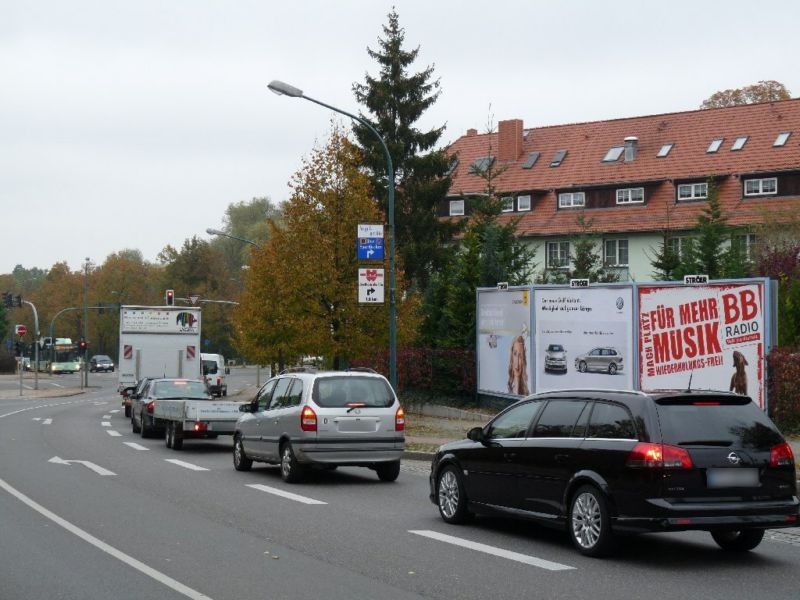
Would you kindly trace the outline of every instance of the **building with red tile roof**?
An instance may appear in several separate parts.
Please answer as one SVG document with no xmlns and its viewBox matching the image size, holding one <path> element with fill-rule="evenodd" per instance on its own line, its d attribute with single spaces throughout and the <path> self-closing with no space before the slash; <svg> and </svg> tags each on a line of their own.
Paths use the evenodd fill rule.
<svg viewBox="0 0 800 600">
<path fill-rule="evenodd" d="M 716 177 L 722 209 L 731 226 L 742 228 L 743 243 L 753 243 L 753 226 L 789 219 L 800 213 L 800 98 L 784 101 L 525 129 L 520 118 L 499 122 L 497 132 L 482 135 L 471 129 L 448 148 L 458 159 L 447 204 L 441 207 L 441 216 L 469 215 L 469 195 L 485 192 L 486 181 L 474 172 L 476 165 L 489 163 L 503 171 L 493 182 L 498 194 L 506 200 L 508 211 L 504 218 L 520 217 L 518 234 L 537 247 L 537 263 L 549 267 L 563 263 L 565 243 L 581 230 L 576 219 L 580 213 L 592 221 L 592 229 L 601 237 L 606 264 L 619 266 L 622 277 L 643 280 L 652 278 L 649 257 L 661 242 L 664 229 L 689 236 L 707 200 L 706 181 Z"/>
</svg>

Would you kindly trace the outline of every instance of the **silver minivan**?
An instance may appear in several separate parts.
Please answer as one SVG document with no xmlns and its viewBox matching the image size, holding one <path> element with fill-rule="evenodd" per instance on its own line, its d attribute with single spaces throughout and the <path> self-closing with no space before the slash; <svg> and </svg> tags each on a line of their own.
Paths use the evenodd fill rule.
<svg viewBox="0 0 800 600">
<path fill-rule="evenodd" d="M 388 381 L 378 373 L 353 370 L 349 371 L 310 371 L 285 373 L 268 380 L 259 390 L 253 401 L 239 408 L 244 413 L 237 422 L 234 434 L 233 460 L 235 469 L 242 471 L 250 469 L 253 461 L 279 464 L 282 478 L 289 483 L 299 481 L 309 467 L 332 469 L 338 466 L 363 466 L 375 470 L 382 481 L 394 481 L 398 478 L 404 443 L 405 413 Z"/>
</svg>

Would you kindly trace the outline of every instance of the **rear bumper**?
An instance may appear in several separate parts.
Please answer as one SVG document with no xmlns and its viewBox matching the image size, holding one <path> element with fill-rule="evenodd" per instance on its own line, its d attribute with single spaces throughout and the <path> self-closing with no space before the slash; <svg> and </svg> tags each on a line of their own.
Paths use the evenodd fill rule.
<svg viewBox="0 0 800 600">
<path fill-rule="evenodd" d="M 309 464 L 364 465 L 369 465 L 377 463 L 397 461 L 401 459 L 404 449 L 404 437 L 398 437 L 390 440 L 380 439 L 348 440 L 349 441 L 335 440 L 328 442 L 321 440 L 292 440 L 292 447 L 298 462 Z"/>
</svg>

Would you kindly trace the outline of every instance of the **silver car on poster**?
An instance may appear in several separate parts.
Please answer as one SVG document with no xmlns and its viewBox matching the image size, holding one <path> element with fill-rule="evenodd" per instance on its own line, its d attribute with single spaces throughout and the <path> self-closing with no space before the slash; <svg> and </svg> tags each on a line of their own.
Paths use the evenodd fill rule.
<svg viewBox="0 0 800 600">
<path fill-rule="evenodd" d="M 586 353 L 576 356 L 574 363 L 577 371 L 584 373 L 591 371 L 604 372 L 613 375 L 623 370 L 623 358 L 619 351 L 612 347 L 596 347 Z"/>
</svg>

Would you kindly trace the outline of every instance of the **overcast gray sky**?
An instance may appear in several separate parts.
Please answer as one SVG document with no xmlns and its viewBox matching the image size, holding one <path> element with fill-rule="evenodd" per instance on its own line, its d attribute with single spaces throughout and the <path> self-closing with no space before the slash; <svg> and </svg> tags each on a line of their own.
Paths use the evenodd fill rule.
<svg viewBox="0 0 800 600">
<path fill-rule="evenodd" d="M 301 88 L 309 95 L 354 113 L 358 111 L 351 84 L 379 71 L 365 50 L 376 46 L 388 13 L 395 4 L 406 33 L 406 48 L 421 46 L 415 72 L 432 63 L 441 82 L 441 97 L 420 123 L 424 128 L 446 124 L 445 144 L 472 127 L 485 132 L 489 119 L 522 118 L 526 127 L 691 110 L 716 91 L 774 78 L 800 96 L 799 2 L 763 0 L 641 2 L 466 0 L 327 1 L 159 0 L 0 0 L 0 273 L 8 273 L 18 264 L 47 269 L 63 259 L 76 271 L 87 256 L 100 265 L 111 252 L 136 247 L 152 262 L 167 243 L 180 248 L 185 239 L 220 225 L 227 205 L 264 195 L 279 203 L 289 197 L 287 183 L 316 142 L 326 139 L 332 113 L 309 102 L 273 95 L 265 86 L 276 78 Z"/>
</svg>

